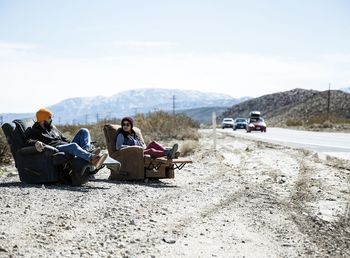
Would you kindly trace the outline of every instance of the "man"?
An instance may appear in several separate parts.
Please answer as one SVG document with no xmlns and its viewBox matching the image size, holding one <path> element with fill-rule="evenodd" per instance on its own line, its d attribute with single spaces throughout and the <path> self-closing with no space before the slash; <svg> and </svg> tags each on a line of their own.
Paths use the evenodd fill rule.
<svg viewBox="0 0 350 258">
<path fill-rule="evenodd" d="M 84 128 L 80 129 L 74 138 L 71 143 L 66 137 L 65 138 L 62 134 L 52 123 L 52 114 L 47 108 L 42 108 L 36 112 L 36 122 L 30 129 L 26 131 L 27 145 L 34 145 L 38 152 L 42 152 L 47 144 L 48 145 L 52 146 L 65 153 L 73 155 L 81 158 L 89 162 L 98 170 L 102 165 L 108 156 L 108 154 L 104 154 L 100 155 L 100 148 L 96 149 L 93 151 L 90 138 L 90 134 L 88 130 Z"/>
</svg>

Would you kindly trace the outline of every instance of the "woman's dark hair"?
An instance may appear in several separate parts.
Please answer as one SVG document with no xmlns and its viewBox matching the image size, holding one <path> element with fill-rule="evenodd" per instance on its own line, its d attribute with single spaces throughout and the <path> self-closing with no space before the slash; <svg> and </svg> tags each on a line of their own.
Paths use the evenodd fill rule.
<svg viewBox="0 0 350 258">
<path fill-rule="evenodd" d="M 128 121 L 130 123 L 131 127 L 132 130 L 133 128 L 133 119 L 130 117 L 126 117 L 122 118 L 121 122 L 121 126 L 123 126 L 123 122 L 126 121 Z"/>
<path fill-rule="evenodd" d="M 121 124 L 121 130 L 120 132 L 124 135 L 122 136 L 126 137 L 130 134 L 132 134 L 134 136 L 136 135 L 135 131 L 133 129 L 133 119 L 130 117 L 124 117 L 123 119 L 122 117 Z M 123 122 L 124 122 L 127 121 L 130 123 L 131 127 L 130 133 L 123 130 Z"/>
</svg>

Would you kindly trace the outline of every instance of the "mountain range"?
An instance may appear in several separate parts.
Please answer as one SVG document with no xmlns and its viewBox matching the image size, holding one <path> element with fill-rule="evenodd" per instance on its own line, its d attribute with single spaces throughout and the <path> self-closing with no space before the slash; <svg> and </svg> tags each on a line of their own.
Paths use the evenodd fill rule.
<svg viewBox="0 0 350 258">
<path fill-rule="evenodd" d="M 200 108 L 219 110 L 222 112 L 233 105 L 246 100 L 250 97 L 240 98 L 234 98 L 226 94 L 216 93 L 208 93 L 191 90 L 189 90 L 146 88 L 146 89 L 127 90 L 111 96 L 100 96 L 72 98 L 66 99 L 47 108 L 53 112 L 56 124 L 87 123 L 92 123 L 104 119 L 120 118 L 129 115 L 134 115 L 137 113 L 147 113 L 157 111 L 179 112 L 180 111 L 186 113 L 186 110 L 194 110 Z M 5 123 L 14 119 L 29 117 L 34 117 L 34 113 L 23 113 L 19 114 L 11 113 L 4 113 L 0 115 Z M 190 113 L 195 111 L 189 111 Z"/>
</svg>

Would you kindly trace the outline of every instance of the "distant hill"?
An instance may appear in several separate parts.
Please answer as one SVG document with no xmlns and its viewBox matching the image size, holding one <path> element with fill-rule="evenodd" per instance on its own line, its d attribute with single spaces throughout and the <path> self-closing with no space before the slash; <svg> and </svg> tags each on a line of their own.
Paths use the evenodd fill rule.
<svg viewBox="0 0 350 258">
<path fill-rule="evenodd" d="M 183 113 L 202 124 L 211 124 L 212 122 L 212 113 L 215 112 L 217 117 L 223 115 L 221 114 L 227 110 L 227 108 L 225 107 L 204 107 L 202 108 L 187 109 L 185 110 L 180 110 L 176 113 Z"/>
<path fill-rule="evenodd" d="M 256 98 L 234 105 L 222 114 L 222 117 L 248 117 L 250 111 L 255 110 L 261 111 L 262 115 L 267 121 L 268 123 L 276 125 L 283 125 L 289 119 L 304 120 L 316 115 L 326 114 L 327 110 L 328 91 L 320 91 L 300 89 L 293 89 L 293 90 L 266 95 Z M 331 90 L 330 107 L 330 112 L 337 115 L 338 117 L 350 119 L 350 94 L 337 90 Z"/>
<path fill-rule="evenodd" d="M 54 105 L 47 107 L 54 113 L 55 123 L 92 123 L 102 119 L 119 118 L 128 115 L 133 115 L 137 113 L 146 113 L 160 110 L 165 111 L 172 111 L 173 107 L 173 96 L 175 96 L 175 109 L 180 110 L 193 109 L 205 107 L 210 108 L 224 107 L 225 109 L 248 98 L 236 99 L 226 94 L 214 93 L 207 93 L 191 90 L 163 89 L 149 88 L 145 89 L 128 90 L 108 97 L 102 96 L 75 98 L 66 99 Z M 8 114 L 0 114 L 4 122 L 11 121 L 16 118 L 34 117 L 34 113 L 18 114 Z"/>
</svg>

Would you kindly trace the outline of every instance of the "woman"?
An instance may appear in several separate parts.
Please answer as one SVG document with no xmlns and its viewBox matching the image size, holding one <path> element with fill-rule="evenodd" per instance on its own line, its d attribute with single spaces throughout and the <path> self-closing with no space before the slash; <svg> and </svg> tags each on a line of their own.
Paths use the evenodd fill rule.
<svg viewBox="0 0 350 258">
<path fill-rule="evenodd" d="M 119 150 L 128 146 L 141 146 L 144 150 L 144 154 L 146 154 L 156 158 L 159 157 L 167 156 L 168 159 L 172 159 L 178 157 L 179 152 L 177 152 L 178 144 L 174 144 L 171 149 L 167 149 L 158 143 L 153 140 L 147 147 L 141 138 L 137 135 L 133 129 L 133 119 L 130 117 L 124 117 L 121 121 L 121 130 L 117 133 L 116 144 L 116 149 Z"/>
</svg>

